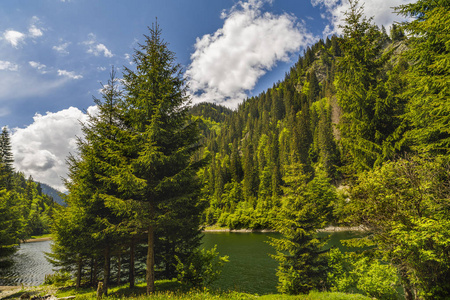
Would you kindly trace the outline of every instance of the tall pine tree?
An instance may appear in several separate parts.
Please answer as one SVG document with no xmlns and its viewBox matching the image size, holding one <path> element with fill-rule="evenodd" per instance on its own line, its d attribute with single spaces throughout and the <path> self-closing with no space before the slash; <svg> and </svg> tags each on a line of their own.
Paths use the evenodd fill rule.
<svg viewBox="0 0 450 300">
<path fill-rule="evenodd" d="M 198 202 L 198 182 L 195 173 L 204 162 L 191 159 L 199 147 L 199 135 L 196 122 L 191 122 L 187 114 L 188 104 L 185 82 L 180 65 L 175 63 L 174 53 L 169 50 L 168 45 L 161 37 L 161 29 L 157 23 L 149 28 L 150 34 L 134 53 L 133 60 L 137 67 L 136 71 L 125 68 L 124 77 L 126 96 L 124 103 L 127 124 L 131 129 L 134 146 L 131 165 L 126 167 L 119 177 L 123 180 L 122 186 L 132 185 L 137 188 L 130 197 L 136 219 L 141 227 L 147 234 L 148 239 L 147 266 L 147 293 L 154 293 L 155 267 L 155 246 L 160 241 L 159 236 L 164 236 L 171 241 L 172 255 L 177 251 L 185 252 L 178 255 L 181 259 L 186 258 L 199 244 L 199 216 L 203 207 Z M 170 265 L 169 261 L 159 260 L 158 264 Z"/>
</svg>

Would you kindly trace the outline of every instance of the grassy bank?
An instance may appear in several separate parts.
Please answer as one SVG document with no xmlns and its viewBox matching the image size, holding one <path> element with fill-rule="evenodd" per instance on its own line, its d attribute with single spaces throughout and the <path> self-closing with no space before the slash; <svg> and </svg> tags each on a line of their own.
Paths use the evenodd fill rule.
<svg viewBox="0 0 450 300">
<path fill-rule="evenodd" d="M 308 295 L 291 296 L 278 294 L 264 295 L 256 295 L 231 291 L 232 292 L 224 292 L 205 289 L 201 290 L 187 290 L 175 281 L 158 281 L 156 284 L 156 293 L 150 296 L 145 295 L 145 283 L 137 284 L 135 288 L 129 290 L 128 285 L 117 286 L 110 288 L 108 297 L 103 297 L 103 299 L 119 299 L 142 300 L 150 299 L 161 300 L 207 300 L 211 299 L 236 300 L 254 299 L 271 300 L 289 300 L 293 299 L 306 300 L 320 300 L 324 299 L 331 300 L 367 300 L 371 298 L 355 294 L 331 293 L 325 293 L 313 292 Z M 97 299 L 95 288 L 84 288 L 76 289 L 73 287 L 57 287 L 49 285 L 44 285 L 39 287 L 24 288 L 4 298 L 5 299 L 16 299 L 25 293 L 29 293 L 31 296 L 51 294 L 59 298 L 72 296 L 76 296 L 76 299 L 84 300 Z"/>
</svg>

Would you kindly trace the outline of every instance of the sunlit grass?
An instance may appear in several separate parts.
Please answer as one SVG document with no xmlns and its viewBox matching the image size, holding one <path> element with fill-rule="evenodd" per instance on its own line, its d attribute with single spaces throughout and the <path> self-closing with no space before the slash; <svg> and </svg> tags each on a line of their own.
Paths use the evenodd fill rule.
<svg viewBox="0 0 450 300">
<path fill-rule="evenodd" d="M 224 292 L 207 289 L 193 289 L 189 290 L 175 281 L 157 281 L 155 284 L 156 292 L 150 296 L 146 296 L 146 288 L 145 283 L 139 283 L 133 289 L 129 289 L 127 285 L 112 287 L 109 290 L 109 295 L 102 299 L 119 299 L 142 300 L 152 299 L 161 300 L 171 299 L 176 300 L 186 300 L 190 299 L 197 300 L 203 299 L 236 300 L 256 299 L 269 300 L 292 300 L 296 299 L 303 300 L 323 300 L 367 300 L 371 298 L 356 294 L 332 293 L 327 293 L 313 292 L 308 295 L 301 295 L 293 296 L 277 294 L 265 295 L 260 296 L 232 291 Z M 83 299 L 88 300 L 93 299 L 97 299 L 95 288 L 85 288 L 77 289 L 70 287 L 61 289 L 57 293 L 57 297 L 77 296 L 76 299 Z"/>
</svg>

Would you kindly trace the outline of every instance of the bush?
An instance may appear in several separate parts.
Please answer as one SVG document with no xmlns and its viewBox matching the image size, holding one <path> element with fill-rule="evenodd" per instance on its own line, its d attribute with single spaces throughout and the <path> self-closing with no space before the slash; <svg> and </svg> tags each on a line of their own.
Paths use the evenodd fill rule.
<svg viewBox="0 0 450 300">
<path fill-rule="evenodd" d="M 72 278 L 70 273 L 68 272 L 59 271 L 52 274 L 45 275 L 44 284 L 47 285 L 64 286 L 72 284 Z"/>
<path fill-rule="evenodd" d="M 228 256 L 220 256 L 215 247 L 209 250 L 203 249 L 197 250 L 191 255 L 186 263 L 184 263 L 176 256 L 177 263 L 176 268 L 178 274 L 177 279 L 181 283 L 191 287 L 201 287 L 208 286 L 217 279 L 221 273 L 224 263 L 228 262 Z"/>
</svg>

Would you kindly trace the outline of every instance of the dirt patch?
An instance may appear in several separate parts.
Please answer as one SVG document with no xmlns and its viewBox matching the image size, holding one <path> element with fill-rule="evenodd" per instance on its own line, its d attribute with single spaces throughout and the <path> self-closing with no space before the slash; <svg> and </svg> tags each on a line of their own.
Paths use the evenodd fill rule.
<svg viewBox="0 0 450 300">
<path fill-rule="evenodd" d="M 16 293 L 23 289 L 22 288 L 21 286 L 0 286 L 0 299 L 3 299 Z"/>
</svg>

